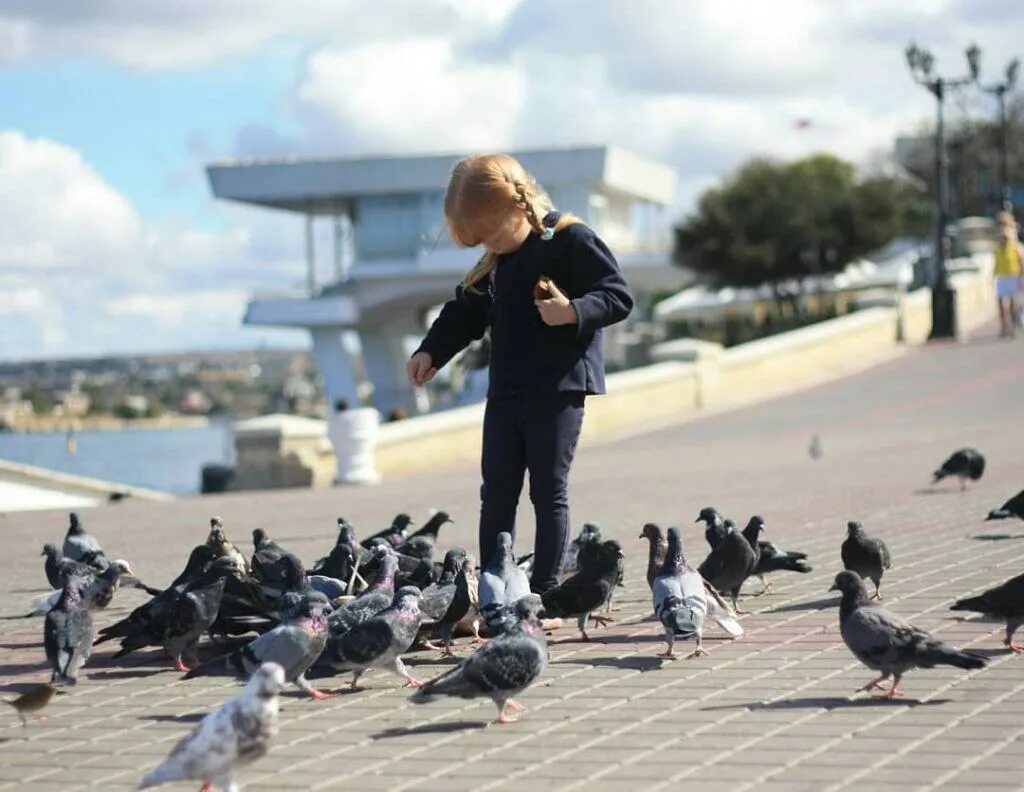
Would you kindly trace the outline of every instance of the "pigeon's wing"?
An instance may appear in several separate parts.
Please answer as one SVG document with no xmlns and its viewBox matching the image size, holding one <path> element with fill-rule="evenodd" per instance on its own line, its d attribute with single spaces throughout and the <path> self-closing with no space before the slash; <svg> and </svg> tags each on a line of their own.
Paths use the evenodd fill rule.
<svg viewBox="0 0 1024 792">
<path fill-rule="evenodd" d="M 510 605 L 516 603 L 523 597 L 531 593 L 528 577 L 526 573 L 516 565 L 510 563 L 506 576 L 504 603 Z"/>
<path fill-rule="evenodd" d="M 479 603 L 481 610 L 493 604 L 504 605 L 506 600 L 505 593 L 505 583 L 501 576 L 485 568 L 482 572 L 479 579 Z"/>
<path fill-rule="evenodd" d="M 255 661 L 253 667 L 246 669 L 249 674 L 265 662 L 277 662 L 284 670 L 286 679 L 290 681 L 301 674 L 316 660 L 323 648 L 324 640 L 319 640 L 301 627 L 293 624 L 282 624 L 254 640 L 248 647 L 250 655 L 249 662 Z"/>
<path fill-rule="evenodd" d="M 670 597 L 674 597 L 678 600 L 682 600 L 683 594 L 680 579 L 675 575 L 663 575 L 655 578 L 652 588 L 652 599 L 655 613 L 659 615 L 666 599 Z"/>
<path fill-rule="evenodd" d="M 574 575 L 556 587 L 541 595 L 545 611 L 550 616 L 560 616 L 567 617 L 581 615 L 597 609 L 606 601 L 609 586 L 604 581 L 584 578 Z"/>
<path fill-rule="evenodd" d="M 339 637 L 357 625 L 362 623 L 375 616 L 387 608 L 392 600 L 385 594 L 371 591 L 364 594 L 356 599 L 337 609 L 328 617 L 328 624 L 331 636 Z"/>
<path fill-rule="evenodd" d="M 442 585 L 435 585 L 423 590 L 420 608 L 426 618 L 433 621 L 439 621 L 447 611 L 455 595 L 456 588 L 455 583 Z"/>
<path fill-rule="evenodd" d="M 386 652 L 391 645 L 393 637 L 393 631 L 391 625 L 383 618 L 373 618 L 355 627 L 343 636 L 338 643 L 339 655 L 347 662 L 357 665 L 364 665 L 369 664 Z"/>
<path fill-rule="evenodd" d="M 877 550 L 880 556 L 883 569 L 891 569 L 891 556 L 887 546 L 881 539 L 875 539 Z"/>
<path fill-rule="evenodd" d="M 916 630 L 907 622 L 879 606 L 860 606 L 848 615 L 841 625 L 841 634 L 848 647 L 859 660 L 871 668 L 886 668 L 905 665 L 912 656 Z"/>
<path fill-rule="evenodd" d="M 508 633 L 487 643 L 454 669 L 425 684 L 419 697 L 426 698 L 436 695 L 443 695 L 470 698 L 498 693 L 514 693 L 530 685 L 544 669 L 547 658 L 543 647 L 536 641 L 519 634 Z"/>
</svg>

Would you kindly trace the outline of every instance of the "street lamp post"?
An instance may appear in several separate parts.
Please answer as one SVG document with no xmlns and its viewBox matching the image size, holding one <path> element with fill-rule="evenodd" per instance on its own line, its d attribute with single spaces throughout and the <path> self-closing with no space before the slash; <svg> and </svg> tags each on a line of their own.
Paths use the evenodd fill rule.
<svg viewBox="0 0 1024 792">
<path fill-rule="evenodd" d="M 1017 80 L 1020 63 L 1019 59 L 1014 58 L 1006 67 L 1004 81 L 984 86 L 979 81 L 978 86 L 982 91 L 995 95 L 998 101 L 999 117 L 1000 186 L 1001 190 L 1002 209 L 1013 212 L 1012 196 L 1008 172 L 1007 133 L 1005 98 L 1006 93 L 1013 88 Z M 975 60 L 972 68 L 976 73 L 980 73 L 980 51 L 975 48 L 973 56 Z"/>
<path fill-rule="evenodd" d="M 980 52 L 974 44 L 966 51 L 970 72 L 968 76 L 954 79 L 941 77 L 933 74 L 934 58 L 931 53 L 911 43 L 904 52 L 914 80 L 934 95 L 937 101 L 937 121 L 935 143 L 936 189 L 937 195 L 937 221 L 932 273 L 932 326 L 930 339 L 956 337 L 955 293 L 949 286 L 946 268 L 948 241 L 946 230 L 948 218 L 948 174 L 944 122 L 944 100 L 949 90 L 976 82 Z"/>
</svg>

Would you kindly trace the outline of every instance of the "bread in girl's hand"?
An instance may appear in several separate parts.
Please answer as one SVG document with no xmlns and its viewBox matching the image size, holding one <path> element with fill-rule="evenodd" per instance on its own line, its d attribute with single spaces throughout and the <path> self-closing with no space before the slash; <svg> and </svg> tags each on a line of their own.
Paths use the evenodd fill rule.
<svg viewBox="0 0 1024 792">
<path fill-rule="evenodd" d="M 533 296 L 535 300 L 546 300 L 554 297 L 554 288 L 557 288 L 549 277 L 545 276 L 541 276 L 535 285 L 533 292 Z"/>
</svg>

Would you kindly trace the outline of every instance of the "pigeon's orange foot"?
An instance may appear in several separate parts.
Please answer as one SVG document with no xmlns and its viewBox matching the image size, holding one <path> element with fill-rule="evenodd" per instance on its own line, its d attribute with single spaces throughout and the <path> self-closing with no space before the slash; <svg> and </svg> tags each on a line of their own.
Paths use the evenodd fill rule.
<svg viewBox="0 0 1024 792">
<path fill-rule="evenodd" d="M 175 659 L 175 670 L 179 672 L 186 673 L 194 669 L 191 667 L 185 663 L 180 656 Z"/>
<path fill-rule="evenodd" d="M 599 627 L 606 627 L 608 623 L 614 622 L 613 618 L 607 616 L 597 615 L 592 614 L 589 618 L 592 621 Z"/>
<path fill-rule="evenodd" d="M 898 697 L 905 695 L 900 690 L 899 692 L 897 685 L 893 684 L 891 688 L 880 696 L 878 698 L 887 699 L 892 699 Z"/>
<path fill-rule="evenodd" d="M 1005 641 L 1004 644 L 1012 651 L 1016 653 L 1024 653 L 1024 644 L 1019 644 L 1012 641 Z"/>
<path fill-rule="evenodd" d="M 709 652 L 702 647 L 703 646 L 698 646 L 691 654 L 687 656 L 687 659 L 691 659 L 702 656 L 709 656 Z"/>
<path fill-rule="evenodd" d="M 408 675 L 407 681 L 404 687 L 408 687 L 417 688 L 421 687 L 423 683 L 412 677 Z"/>
<path fill-rule="evenodd" d="M 866 684 L 862 687 L 858 689 L 858 692 L 864 692 L 874 690 L 874 689 L 885 690 L 880 683 L 886 678 L 884 677 L 879 677 Z"/>
<path fill-rule="evenodd" d="M 332 698 L 337 694 L 313 688 L 309 688 L 306 692 L 313 700 L 322 700 Z"/>
<path fill-rule="evenodd" d="M 666 650 L 665 652 L 657 654 L 656 657 L 664 659 L 674 660 L 680 657 L 670 650 Z"/>
<path fill-rule="evenodd" d="M 526 707 L 513 699 L 509 699 L 506 703 L 506 708 L 510 708 L 515 711 L 522 712 L 526 710 Z"/>
<path fill-rule="evenodd" d="M 505 724 L 516 723 L 518 719 L 509 717 L 507 713 L 508 703 L 506 701 L 506 705 L 500 710 L 497 718 L 493 723 L 500 724 Z"/>
</svg>

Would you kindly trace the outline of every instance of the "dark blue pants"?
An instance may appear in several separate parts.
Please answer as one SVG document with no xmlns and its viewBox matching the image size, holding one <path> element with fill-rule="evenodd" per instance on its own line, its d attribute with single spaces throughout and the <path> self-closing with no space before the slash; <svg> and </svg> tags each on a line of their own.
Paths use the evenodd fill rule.
<svg viewBox="0 0 1024 792">
<path fill-rule="evenodd" d="M 581 392 L 566 392 L 557 394 L 487 400 L 483 432 L 481 507 L 479 532 L 481 565 L 488 563 L 495 552 L 498 534 L 505 530 L 515 536 L 515 517 L 525 472 L 529 471 L 530 493 L 536 516 L 535 556 L 531 587 L 535 592 L 543 592 L 557 584 L 558 576 L 569 541 L 568 476 L 582 425 L 585 394 Z"/>
</svg>

